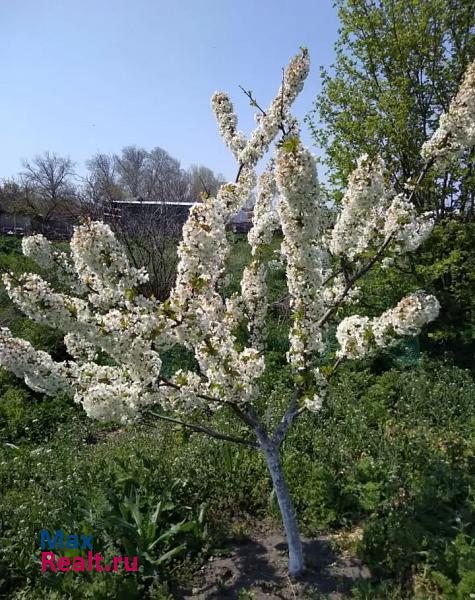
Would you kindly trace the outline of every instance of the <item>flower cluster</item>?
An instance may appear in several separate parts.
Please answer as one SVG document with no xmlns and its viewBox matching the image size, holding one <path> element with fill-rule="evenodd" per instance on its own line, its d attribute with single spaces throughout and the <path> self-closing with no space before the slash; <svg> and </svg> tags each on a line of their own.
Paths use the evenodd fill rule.
<svg viewBox="0 0 475 600">
<path fill-rule="evenodd" d="M 419 334 L 422 327 L 438 317 L 440 306 L 436 297 L 419 292 L 408 296 L 403 299 L 393 308 L 388 310 L 378 317 L 372 319 L 358 315 L 353 315 L 342 320 L 338 326 L 336 336 L 340 346 L 338 353 L 339 357 L 356 358 L 361 358 L 377 348 L 388 347 L 398 342 L 398 336 L 414 336 Z"/>
<path fill-rule="evenodd" d="M 226 93 L 222 92 L 216 92 L 213 96 L 211 102 L 212 108 L 216 116 L 218 123 L 219 131 L 223 139 L 234 154 L 237 159 L 240 153 L 245 149 L 246 141 L 244 134 L 237 129 L 238 120 L 231 101 Z"/>
<path fill-rule="evenodd" d="M 312 385 L 310 389 L 310 393 L 303 397 L 303 404 L 310 412 L 319 412 L 321 409 L 326 396 L 328 383 L 326 378 L 322 373 L 318 367 L 312 370 Z"/>
<path fill-rule="evenodd" d="M 86 410 L 99 419 L 113 415 L 130 421 L 133 410 L 145 405 L 151 389 L 156 387 L 160 378 L 161 360 L 156 348 L 165 348 L 176 341 L 171 336 L 170 321 L 158 302 L 135 293 L 133 286 L 143 281 L 141 270 L 131 268 L 127 261 L 120 266 L 120 257 L 125 255 L 108 226 L 101 223 L 90 223 L 75 229 L 75 250 L 72 256 L 72 270 L 78 276 L 87 274 L 89 294 L 86 299 L 57 292 L 37 274 L 27 274 L 18 279 L 10 275 L 4 275 L 4 282 L 11 299 L 33 320 L 46 323 L 65 332 L 64 341 L 69 354 L 75 359 L 75 363 L 69 363 L 68 378 L 64 379 L 65 365 L 55 362 L 45 353 L 38 353 L 28 344 L 29 356 L 34 358 L 34 372 L 22 363 L 26 382 L 36 382 L 34 387 L 48 393 L 57 389 L 58 372 L 62 388 L 72 386 Z M 123 390 L 120 395 L 123 399 L 126 390 L 144 391 L 142 400 L 117 402 L 112 412 L 98 402 L 98 390 L 106 391 L 106 382 L 112 396 L 114 385 Z M 24 249 L 46 265 L 52 253 L 48 242 L 36 235 L 34 241 L 24 241 Z M 104 379 L 104 368 L 93 363 L 100 349 L 120 366 L 106 372 L 110 375 L 108 384 Z M 22 349 L 24 342 L 10 337 L 10 348 L 14 340 Z M 89 393 L 87 387 L 94 380 L 94 392 Z M 75 377 L 71 379 L 71 370 L 74 366 Z M 7 358 L 3 356 L 0 363 L 6 364 Z M 119 407 L 123 408 L 123 415 L 119 415 Z M 48 371 L 52 375 L 48 383 Z M 94 246 L 98 254 L 94 257 Z M 93 280 L 95 288 L 90 285 Z"/>
<path fill-rule="evenodd" d="M 271 243 L 273 238 L 274 233 L 279 224 L 278 216 L 276 211 L 273 206 L 273 202 L 276 192 L 275 176 L 272 167 L 272 162 L 268 169 L 262 173 L 259 179 L 259 185 L 255 205 L 253 211 L 252 226 L 248 234 L 248 240 L 251 247 L 252 256 L 255 256 L 259 249 Z"/>
<path fill-rule="evenodd" d="M 437 169 L 442 170 L 452 161 L 461 155 L 465 149 L 475 145 L 475 59 L 468 67 L 463 81 L 456 96 L 452 99 L 447 113 L 442 114 L 439 121 L 439 126 L 430 139 L 422 147 L 421 155 L 428 162 L 432 161 Z"/>
<path fill-rule="evenodd" d="M 266 278 L 268 269 L 267 264 L 263 263 L 258 260 L 253 260 L 250 264 L 245 267 L 241 282 L 241 293 L 251 344 L 256 348 L 262 351 L 264 342 L 265 320 L 268 307 Z"/>
<path fill-rule="evenodd" d="M 433 212 L 428 212 L 421 214 L 417 214 L 414 204 L 408 201 L 403 194 L 398 194 L 392 200 L 384 215 L 384 224 L 383 229 L 385 240 L 392 236 L 392 249 L 395 254 L 401 254 L 414 251 L 427 239 L 431 232 L 435 222 Z"/>
<path fill-rule="evenodd" d="M 236 131 L 237 121 L 230 102 L 226 95 L 218 92 L 213 97 L 212 105 L 216 115 L 221 132 L 227 144 L 236 154 L 240 164 L 253 166 L 263 157 L 280 129 L 289 119 L 289 108 L 303 88 L 304 83 L 309 71 L 310 63 L 307 49 L 302 49 L 301 53 L 292 60 L 285 71 L 282 84 L 277 94 L 268 109 L 257 118 L 258 126 L 252 133 L 247 143 L 243 145 L 243 136 Z M 290 126 L 293 131 L 295 124 L 294 119 L 290 118 Z"/>
<path fill-rule="evenodd" d="M 85 225 L 75 228 L 71 243 L 71 251 L 77 275 L 90 292 L 89 301 L 94 305 L 100 307 L 107 307 L 124 301 L 133 289 L 148 280 L 148 275 L 145 268 L 137 269 L 131 266 L 128 258 L 123 248 L 114 235 L 111 229 L 107 224 L 100 222 L 90 222 Z"/>
<path fill-rule="evenodd" d="M 67 254 L 58 250 L 41 234 L 23 237 L 22 240 L 22 251 L 24 255 L 30 258 L 43 268 L 49 270 L 55 270 L 58 279 L 77 293 L 82 294 L 86 293 L 87 289 L 78 278 L 71 260 Z"/>
<path fill-rule="evenodd" d="M 374 160 L 370 160 L 369 156 L 365 154 L 358 159 L 356 168 L 350 176 L 347 190 L 342 200 L 342 210 L 332 231 L 329 246 L 331 253 L 338 256 L 343 255 L 351 259 L 366 249 L 374 234 L 378 229 L 377 224 L 378 210 L 387 194 L 385 182 L 385 167 L 384 162 L 379 156 Z"/>
<path fill-rule="evenodd" d="M 217 403 L 211 403 L 203 398 L 211 393 L 210 392 L 204 380 L 196 373 L 179 369 L 173 376 L 171 380 L 164 385 L 162 389 L 162 396 L 166 399 L 167 407 L 179 412 L 191 412 L 205 407 L 209 409 L 217 409 L 220 405 Z"/>
<path fill-rule="evenodd" d="M 77 370 L 74 364 L 62 363 L 55 363 L 47 352 L 36 350 L 29 342 L 13 337 L 7 328 L 1 328 L 0 333 L 0 365 L 13 373 L 18 377 L 24 379 L 26 384 L 32 389 L 53 396 L 59 393 L 72 394 L 77 376 Z"/>
<path fill-rule="evenodd" d="M 75 359 L 78 364 L 96 361 L 98 354 L 97 349 L 93 344 L 76 333 L 71 332 L 64 335 L 64 343 L 68 354 Z"/>
<path fill-rule="evenodd" d="M 49 283 L 36 274 L 23 274 L 19 280 L 8 274 L 3 275 L 3 282 L 10 297 L 27 316 L 37 322 L 46 322 L 63 331 L 67 332 L 76 328 L 78 318 L 89 319 L 89 307 L 85 300 L 54 291 Z"/>
<path fill-rule="evenodd" d="M 402 194 L 396 194 L 393 187 L 386 183 L 387 175 L 384 161 L 379 156 L 372 160 L 365 154 L 357 160 L 357 166 L 350 176 L 348 187 L 342 201 L 342 209 L 329 237 L 329 248 L 333 255 L 343 257 L 350 260 L 356 260 L 364 253 L 390 241 L 388 250 L 393 254 L 402 254 L 417 249 L 431 233 L 434 223 L 433 213 L 418 214 L 413 204 Z"/>
<path fill-rule="evenodd" d="M 262 346 L 261 332 L 267 306 L 265 298 L 265 268 L 258 260 L 245 271 L 240 298 L 224 301 L 218 291 L 229 249 L 225 228 L 228 219 L 246 203 L 255 184 L 254 166 L 267 150 L 288 116 L 288 109 L 301 90 L 309 68 L 308 52 L 302 51 L 290 64 L 285 73 L 283 83 L 268 111 L 259 119 L 258 126 L 247 141 L 237 129 L 237 121 L 230 99 L 224 93 L 215 93 L 212 102 L 219 128 L 227 144 L 238 158 L 240 169 L 237 182 L 222 185 L 215 198 L 208 198 L 201 204 L 193 206 L 183 230 L 183 239 L 178 250 L 179 259 L 176 283 L 170 299 L 170 308 L 179 324 L 174 331 L 179 341 L 194 351 L 201 372 L 210 386 L 218 396 L 239 403 L 248 402 L 254 399 L 258 391 L 257 382 L 264 369 L 264 360 L 259 351 Z M 233 331 L 244 312 L 249 321 L 250 341 L 253 345 L 240 351 Z M 262 178 L 258 204 L 261 216 L 269 212 L 267 205 L 271 202 L 272 186 L 269 176 Z M 256 248 L 261 244 L 258 220 L 251 236 L 251 244 Z"/>
<path fill-rule="evenodd" d="M 131 377 L 126 368 L 94 365 L 86 362 L 79 370 L 78 379 L 78 390 L 73 399 L 82 405 L 87 415 L 91 418 L 103 421 L 113 421 L 130 422 L 137 418 L 139 409 L 155 403 L 159 400 L 157 392 L 150 391 L 140 381 Z"/>
<path fill-rule="evenodd" d="M 273 202 L 276 191 L 275 179 L 272 162 L 260 177 L 257 195 L 253 213 L 252 226 L 248 234 L 248 238 L 253 259 L 244 269 L 241 284 L 241 299 L 247 321 L 247 326 L 250 336 L 252 346 L 260 350 L 264 349 L 265 323 L 268 307 L 266 278 L 269 268 L 269 262 L 264 259 L 265 250 L 271 242 L 278 224 L 278 216 L 273 207 Z"/>
<path fill-rule="evenodd" d="M 316 353 L 322 353 L 324 349 L 323 332 L 319 322 L 325 310 L 322 294 L 323 274 L 327 264 L 328 256 L 324 249 L 317 244 L 323 233 L 322 226 L 322 203 L 320 197 L 314 158 L 308 150 L 303 147 L 299 140 L 294 138 L 279 148 L 276 160 L 276 179 L 280 197 L 278 209 L 284 237 L 281 250 L 286 259 L 287 267 L 287 282 L 294 318 L 290 338 L 289 362 L 297 369 L 307 368 L 309 359 Z"/>
</svg>

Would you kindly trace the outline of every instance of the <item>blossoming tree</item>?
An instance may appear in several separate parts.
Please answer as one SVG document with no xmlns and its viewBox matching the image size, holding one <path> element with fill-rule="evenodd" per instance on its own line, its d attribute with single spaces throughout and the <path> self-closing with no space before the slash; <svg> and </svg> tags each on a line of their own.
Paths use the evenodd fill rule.
<svg viewBox="0 0 475 600">
<path fill-rule="evenodd" d="M 29 342 L 13 337 L 8 329 L 0 330 L 0 364 L 24 380 L 33 389 L 51 395 L 66 391 L 93 419 L 127 421 L 138 420 L 144 412 L 219 439 L 251 446 L 263 454 L 271 476 L 288 541 L 290 574 L 298 575 L 305 569 L 299 530 L 281 465 L 280 447 L 293 421 L 303 412 L 320 410 L 329 378 L 343 360 L 359 358 L 397 342 L 399 337 L 417 335 L 424 325 L 438 316 L 439 305 L 435 297 L 419 292 L 405 297 L 393 308 L 372 319 L 355 314 L 340 320 L 336 332 L 339 347 L 333 369 L 329 372 L 318 369 L 326 350 L 327 324 L 338 319 L 340 308 L 356 297 L 359 280 L 381 259 L 389 265 L 392 257 L 415 250 L 429 234 L 434 223 L 430 214 L 418 215 L 410 202 L 415 188 L 430 168 L 442 169 L 475 142 L 475 64 L 471 65 L 459 92 L 430 141 L 422 149 L 427 165 L 417 181 L 407 183 L 407 194 L 396 194 L 388 184 L 384 164 L 379 158 L 361 157 L 350 179 L 339 213 L 328 208 L 320 195 L 313 156 L 300 142 L 298 125 L 289 110 L 303 85 L 309 69 L 308 52 L 302 49 L 286 69 L 280 89 L 267 111 L 259 109 L 256 128 L 247 139 L 237 128 L 237 118 L 227 94 L 217 92 L 211 100 L 221 134 L 238 162 L 236 182 L 223 184 L 217 195 L 193 206 L 183 230 L 176 281 L 169 299 L 162 303 L 139 292 L 147 277 L 146 270 L 134 268 L 106 223 L 90 221 L 76 228 L 70 244 L 70 254 L 58 251 L 41 235 L 23 238 L 23 252 L 45 268 L 54 271 L 71 293 L 60 292 L 37 274 L 4 274 L 4 283 L 12 300 L 32 319 L 60 329 L 71 360 L 56 363 L 48 353 L 36 350 Z M 287 359 L 294 375 L 294 392 L 278 426 L 272 431 L 262 409 L 263 399 L 259 399 L 259 380 L 265 368 L 267 298 L 266 280 L 270 265 L 268 247 L 278 226 L 284 235 L 280 250 L 285 266 L 292 313 Z M 244 205 L 256 184 L 255 167 L 277 137 L 275 157 L 259 178 L 253 222 L 248 238 L 253 257 L 243 271 L 240 292 L 223 298 L 222 283 L 230 248 L 225 230 L 228 219 Z M 239 438 L 195 422 L 197 413 L 228 409 L 249 428 L 249 436 Z M 198 368 L 195 372 L 179 370 L 169 379 L 161 373 L 161 354 L 177 343 L 194 352 Z M 247 344 L 238 343 L 237 330 L 245 326 Z M 277 213 L 272 209 L 274 196 L 278 196 Z"/>
</svg>

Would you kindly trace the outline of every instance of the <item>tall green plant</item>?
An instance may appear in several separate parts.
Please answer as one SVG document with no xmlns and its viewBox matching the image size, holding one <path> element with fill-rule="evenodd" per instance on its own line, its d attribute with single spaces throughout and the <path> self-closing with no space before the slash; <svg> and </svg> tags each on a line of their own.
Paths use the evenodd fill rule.
<svg viewBox="0 0 475 600">
<path fill-rule="evenodd" d="M 402 191 L 407 179 L 414 176 L 423 166 L 419 148 L 431 135 L 441 111 L 447 111 L 450 100 L 461 81 L 465 68 L 475 55 L 475 4 L 470 0 L 336 0 L 341 27 L 336 47 L 336 60 L 332 70 L 322 69 L 323 89 L 316 99 L 314 111 L 306 118 L 316 143 L 324 152 L 334 199 L 339 199 L 340 192 L 361 153 L 381 154 L 390 168 L 397 191 Z M 461 161 L 441 177 L 430 176 L 413 197 L 420 210 L 436 207 L 440 216 L 455 206 L 474 214 L 474 148 L 466 152 Z"/>
</svg>

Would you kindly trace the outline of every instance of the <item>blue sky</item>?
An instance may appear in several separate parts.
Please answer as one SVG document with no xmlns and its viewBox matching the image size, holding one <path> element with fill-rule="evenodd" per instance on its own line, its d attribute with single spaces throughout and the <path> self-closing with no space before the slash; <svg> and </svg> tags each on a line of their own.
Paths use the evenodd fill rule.
<svg viewBox="0 0 475 600">
<path fill-rule="evenodd" d="M 296 103 L 294 112 L 302 118 L 311 108 L 313 99 L 320 88 L 318 66 L 330 66 L 334 58 L 333 47 L 337 34 L 338 18 L 330 0 L 16 0 L 0 2 L 0 178 L 12 176 L 21 169 L 21 159 L 48 150 L 69 156 L 76 162 L 79 171 L 84 171 L 84 161 L 96 152 L 117 152 L 124 146 L 133 144 L 149 148 L 159 145 L 181 161 L 182 165 L 203 164 L 232 178 L 235 173 L 235 162 L 219 137 L 209 101 L 212 93 L 218 89 L 230 92 L 239 115 L 242 128 L 247 132 L 253 125 L 252 109 L 237 85 L 252 89 L 260 103 L 266 106 L 279 86 L 282 68 L 301 46 L 309 47 L 313 68 L 304 91 Z"/>
</svg>

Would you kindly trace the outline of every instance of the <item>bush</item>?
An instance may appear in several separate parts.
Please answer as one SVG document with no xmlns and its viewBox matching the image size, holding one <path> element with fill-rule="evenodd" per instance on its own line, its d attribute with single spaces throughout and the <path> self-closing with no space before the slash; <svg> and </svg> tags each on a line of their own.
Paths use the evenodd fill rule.
<svg viewBox="0 0 475 600">
<path fill-rule="evenodd" d="M 456 585 L 460 576 L 447 559 L 447 547 L 451 548 L 457 535 L 458 522 L 467 524 L 464 534 L 467 540 L 473 539 L 475 474 L 473 461 L 475 412 L 475 384 L 470 373 L 445 363 L 424 361 L 414 369 L 392 369 L 380 375 L 373 374 L 369 368 L 361 370 L 361 365 L 343 369 L 333 383 L 330 396 L 320 414 L 306 416 L 297 425 L 285 448 L 285 466 L 303 524 L 309 533 L 314 534 L 329 525 L 350 527 L 363 524 L 363 536 L 358 549 L 360 556 L 368 562 L 376 576 L 392 576 L 404 581 L 422 565 L 438 570 Z"/>
<path fill-rule="evenodd" d="M 379 267 L 371 271 L 361 284 L 362 290 L 359 312 L 373 316 L 394 305 L 408 292 L 423 289 L 435 295 L 441 304 L 441 312 L 438 318 L 425 329 L 421 339 L 423 349 L 436 356 L 449 356 L 460 366 L 475 369 L 475 303 L 473 291 L 475 284 L 475 222 L 452 219 L 444 219 L 436 225 L 430 237 L 417 252 L 396 260 L 395 268 L 386 270 Z"/>
</svg>

